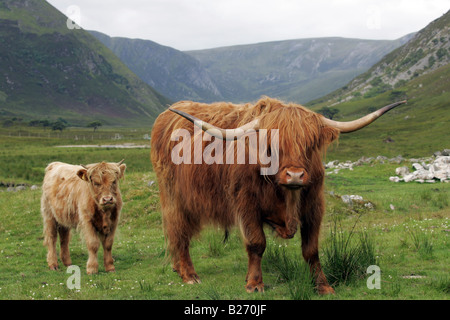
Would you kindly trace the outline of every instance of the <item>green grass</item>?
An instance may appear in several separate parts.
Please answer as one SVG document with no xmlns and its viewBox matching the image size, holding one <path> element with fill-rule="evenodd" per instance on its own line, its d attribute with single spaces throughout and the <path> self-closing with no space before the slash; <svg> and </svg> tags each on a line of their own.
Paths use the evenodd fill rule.
<svg viewBox="0 0 450 320">
<path fill-rule="evenodd" d="M 80 299 L 84 300 L 119 299 L 255 300 L 340 299 L 448 299 L 450 279 L 448 275 L 449 255 L 449 204 L 450 184 L 438 183 L 432 185 L 396 183 L 388 181 L 389 176 L 394 174 L 396 165 L 384 164 L 356 167 L 353 171 L 343 170 L 337 175 L 327 175 L 325 188 L 337 195 L 358 194 L 375 204 L 375 209 L 368 209 L 363 206 L 350 207 L 327 193 L 327 212 L 322 226 L 320 255 L 323 267 L 336 292 L 334 296 L 319 297 L 312 285 L 306 264 L 301 257 L 301 245 L 298 233 L 292 240 L 280 239 L 267 227 L 267 247 L 262 263 L 265 293 L 248 294 L 245 290 L 245 277 L 247 270 L 247 255 L 238 229 L 231 230 L 228 240 L 224 242 L 224 230 L 211 227 L 204 230 L 192 243 L 191 256 L 202 283 L 197 285 L 185 285 L 172 269 L 165 250 L 159 203 L 158 183 L 147 185 L 156 179 L 149 160 L 149 149 L 62 149 L 53 147 L 61 142 L 46 138 L 13 138 L 2 136 L 0 159 L 5 167 L 8 162 L 23 165 L 0 171 L 0 181 L 22 181 L 39 184 L 43 176 L 43 169 L 48 161 L 59 160 L 84 163 L 103 160 L 117 161 L 125 157 L 128 168 L 121 186 L 124 205 L 113 249 L 116 273 L 105 273 L 102 264 L 97 275 L 86 275 L 87 250 L 78 233 L 73 231 L 70 249 L 73 263 L 81 268 L 81 289 L 72 291 L 66 286 L 70 275 L 61 264 L 59 271 L 49 271 L 46 262 L 46 249 L 43 245 L 42 224 L 40 213 L 40 190 L 28 190 L 17 192 L 0 192 L 0 299 Z M 369 264 L 377 264 L 381 270 L 381 289 L 368 290 L 366 270 Z M 343 280 L 333 278 L 333 267 L 345 272 L 352 272 L 352 276 Z M 356 268 L 335 261 L 348 259 L 350 255 L 357 257 Z M 345 240 L 350 238 L 345 249 L 333 245 Z M 36 173 L 24 179 L 20 170 Z M 100 262 L 103 253 L 101 249 L 99 254 Z M 341 240 L 332 235 L 342 235 Z M 395 210 L 390 210 L 390 204 L 394 205 Z"/>
</svg>

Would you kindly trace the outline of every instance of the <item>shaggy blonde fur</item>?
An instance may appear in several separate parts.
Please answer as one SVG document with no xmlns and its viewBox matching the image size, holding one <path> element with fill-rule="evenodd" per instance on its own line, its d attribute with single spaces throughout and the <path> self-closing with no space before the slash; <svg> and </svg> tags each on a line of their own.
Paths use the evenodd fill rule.
<svg viewBox="0 0 450 320">
<path fill-rule="evenodd" d="M 50 269 L 54 270 L 58 268 L 56 249 L 57 234 L 59 233 L 61 250 L 60 257 L 65 266 L 71 265 L 69 249 L 70 235 L 70 230 L 75 227 L 81 231 L 89 252 L 89 257 L 86 270 L 88 274 L 97 273 L 98 269 L 97 253 L 101 242 L 104 250 L 104 263 L 106 271 L 115 271 L 111 251 L 118 220 L 122 206 L 122 201 L 118 181 L 124 174 L 127 165 L 103 162 L 96 164 L 91 164 L 85 167 L 58 162 L 53 162 L 47 166 L 42 188 L 41 209 L 44 227 L 44 245 L 48 246 L 47 262 Z"/>
</svg>

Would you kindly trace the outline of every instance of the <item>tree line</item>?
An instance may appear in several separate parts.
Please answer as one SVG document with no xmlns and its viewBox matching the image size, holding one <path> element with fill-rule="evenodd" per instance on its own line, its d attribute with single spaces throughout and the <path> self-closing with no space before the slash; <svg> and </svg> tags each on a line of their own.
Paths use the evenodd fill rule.
<svg viewBox="0 0 450 320">
<path fill-rule="evenodd" d="M 68 127 L 71 126 L 68 121 L 60 117 L 56 121 L 51 121 L 46 119 L 42 120 L 32 120 L 28 122 L 28 126 L 33 127 L 42 127 L 45 131 L 47 128 L 55 131 L 59 131 L 61 132 Z M 13 118 L 7 119 L 3 121 L 3 127 L 11 127 L 15 125 L 19 124 L 23 125 L 24 123 L 22 118 L 15 117 Z M 92 121 L 85 126 L 88 128 L 93 128 L 94 132 L 103 124 L 99 121 Z"/>
</svg>

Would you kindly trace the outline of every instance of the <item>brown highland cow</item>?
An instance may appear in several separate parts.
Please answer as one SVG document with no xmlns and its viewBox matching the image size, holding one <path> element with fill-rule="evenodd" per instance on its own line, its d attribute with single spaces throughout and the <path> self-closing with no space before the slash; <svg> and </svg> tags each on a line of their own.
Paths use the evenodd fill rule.
<svg viewBox="0 0 450 320">
<path fill-rule="evenodd" d="M 204 104 L 186 101 L 177 103 L 158 117 L 153 127 L 151 139 L 151 158 L 159 185 L 164 231 L 173 262 L 173 268 L 186 283 L 195 283 L 200 281 L 194 269 L 189 252 L 191 238 L 206 224 L 215 224 L 228 230 L 234 225 L 239 226 L 248 254 L 248 269 L 245 288 L 249 292 L 264 290 L 261 268 L 261 261 L 266 245 L 263 224 L 269 224 L 282 238 L 292 238 L 300 227 L 303 257 L 309 263 L 319 294 L 334 293 L 321 269 L 318 250 L 319 231 L 325 208 L 323 188 L 324 184 L 324 169 L 321 158 L 327 146 L 342 133 L 355 131 L 369 124 L 384 113 L 405 101 L 392 104 L 359 119 L 348 122 L 339 122 L 328 119 L 297 104 L 285 104 L 272 98 L 263 98 L 254 104 L 237 105 L 226 103 Z M 264 153 L 279 164 L 275 172 L 263 175 L 263 169 L 269 166 L 261 160 Z M 259 158 L 251 157 L 252 151 L 256 150 L 253 142 L 258 141 L 255 137 L 267 139 L 267 144 L 259 151 Z M 237 159 L 246 152 L 244 164 Z"/>
</svg>

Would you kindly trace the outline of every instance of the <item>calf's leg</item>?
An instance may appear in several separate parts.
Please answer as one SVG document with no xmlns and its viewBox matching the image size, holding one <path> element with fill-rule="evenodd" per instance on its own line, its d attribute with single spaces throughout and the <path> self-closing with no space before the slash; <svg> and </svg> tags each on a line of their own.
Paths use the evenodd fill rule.
<svg viewBox="0 0 450 320">
<path fill-rule="evenodd" d="M 58 266 L 56 249 L 57 233 L 57 223 L 55 219 L 51 217 L 44 216 L 44 245 L 46 245 L 48 249 L 47 258 L 48 267 L 52 270 L 57 270 Z"/>
<path fill-rule="evenodd" d="M 86 267 L 87 274 L 93 274 L 98 273 L 98 261 L 97 257 L 98 251 L 100 245 L 100 241 L 96 231 L 94 227 L 91 223 L 85 223 L 83 226 L 83 233 L 84 237 L 87 247 L 89 255 Z"/>
<path fill-rule="evenodd" d="M 105 236 L 101 235 L 101 240 L 103 248 L 104 260 L 105 271 L 108 272 L 115 272 L 114 261 L 112 255 L 112 249 L 114 238 L 114 231 L 113 229 L 110 233 Z"/>
<path fill-rule="evenodd" d="M 60 239 L 60 245 L 61 249 L 60 256 L 61 260 L 65 266 L 69 266 L 72 264 L 70 256 L 69 246 L 70 238 L 70 228 L 66 228 L 62 226 L 58 226 L 58 231 Z"/>
</svg>

